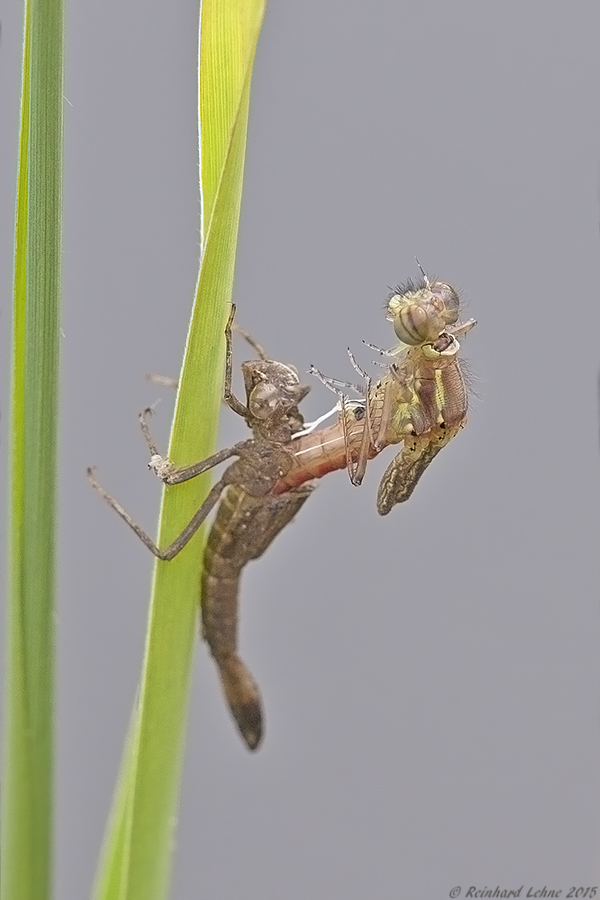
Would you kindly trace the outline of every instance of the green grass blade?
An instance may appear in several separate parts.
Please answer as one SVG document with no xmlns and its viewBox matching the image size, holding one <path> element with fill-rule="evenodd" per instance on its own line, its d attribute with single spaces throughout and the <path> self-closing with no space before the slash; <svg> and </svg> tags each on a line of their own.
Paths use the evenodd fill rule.
<svg viewBox="0 0 600 900">
<path fill-rule="evenodd" d="M 181 376 L 169 453 L 170 460 L 181 466 L 209 455 L 214 449 L 222 389 L 224 329 L 231 297 L 242 187 L 251 73 L 266 0 L 203 0 L 201 11 L 200 94 L 203 255 Z M 185 732 L 193 646 L 195 641 L 203 536 L 198 534 L 174 561 L 156 565 L 147 642 L 137 713 L 131 728 L 96 885 L 96 900 L 157 900 L 167 895 Z M 164 547 L 181 531 L 205 497 L 210 482 L 203 477 L 165 492 L 159 534 Z"/>
<path fill-rule="evenodd" d="M 62 0 L 30 0 L 26 5 L 16 223 L 11 402 L 11 470 L 8 638 L 6 693 L 5 749 L 2 780 L 0 897 L 4 900 L 43 900 L 51 895 L 54 646 L 54 603 L 57 422 L 58 418 L 59 316 L 61 249 L 63 58 L 64 9 Z"/>
</svg>

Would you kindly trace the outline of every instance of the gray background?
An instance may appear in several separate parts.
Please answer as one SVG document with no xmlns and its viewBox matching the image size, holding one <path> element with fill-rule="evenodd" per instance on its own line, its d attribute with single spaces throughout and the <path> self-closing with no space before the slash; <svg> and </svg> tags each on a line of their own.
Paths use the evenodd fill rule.
<svg viewBox="0 0 600 900">
<path fill-rule="evenodd" d="M 389 286 L 415 273 L 414 253 L 430 272 L 460 286 L 479 325 L 463 344 L 475 387 L 469 426 L 436 461 L 409 504 L 381 520 L 374 509 L 377 481 L 391 454 L 373 463 L 361 491 L 339 473 L 324 480 L 297 520 L 243 577 L 243 652 L 264 689 L 268 732 L 261 752 L 250 756 L 233 730 L 204 647 L 197 653 L 172 896 L 178 900 L 245 898 L 427 900 L 446 897 L 454 886 L 563 889 L 597 884 L 600 877 L 599 688 L 599 487 L 597 374 L 599 361 L 600 10 L 597 3 L 358 0 L 272 0 L 257 52 L 235 293 L 240 319 L 276 358 L 348 377 L 347 344 L 369 363 L 361 338 L 389 346 L 392 332 L 381 310 Z M 177 375 L 196 276 L 198 244 L 196 142 L 196 5 L 192 0 L 68 3 L 63 342 L 62 347 L 57 898 L 75 900 L 88 896 L 140 667 L 152 563 L 150 556 L 85 485 L 85 464 L 98 462 L 102 480 L 151 531 L 160 499 L 135 422 L 138 409 L 164 395 L 156 426 L 166 440 L 172 400 L 142 377 L 149 370 Z M 1 451 L 6 454 L 13 197 L 18 123 L 21 11 L 15 2 L 2 11 L 1 82 Z M 246 436 L 240 421 L 223 412 L 221 445 Z M 328 408 L 331 396 L 316 383 L 305 407 L 310 417 Z"/>
</svg>

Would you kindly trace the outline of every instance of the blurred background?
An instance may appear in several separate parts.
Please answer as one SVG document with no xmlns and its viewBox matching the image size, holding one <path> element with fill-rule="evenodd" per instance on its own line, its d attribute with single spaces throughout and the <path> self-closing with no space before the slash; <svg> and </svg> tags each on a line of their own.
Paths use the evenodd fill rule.
<svg viewBox="0 0 600 900">
<path fill-rule="evenodd" d="M 468 426 L 434 462 L 409 503 L 381 519 L 375 511 L 375 489 L 392 451 L 372 463 L 360 491 L 341 473 L 325 478 L 297 519 L 243 576 L 242 650 L 264 692 L 267 736 L 257 755 L 247 753 L 229 718 L 206 647 L 198 646 L 172 891 L 175 900 L 248 898 L 422 900 L 447 897 L 454 887 L 563 890 L 596 885 L 600 876 L 599 604 L 600 554 L 598 421 L 600 208 L 600 9 L 594 0 L 491 4 L 374 0 L 270 0 L 256 58 L 235 292 L 239 320 L 277 359 L 352 379 L 346 346 L 367 366 L 374 354 L 360 342 L 394 343 L 382 309 L 389 287 L 417 273 L 415 253 L 429 273 L 458 286 L 479 326 L 462 342 L 474 389 Z M 57 893 L 62 900 L 88 897 L 142 660 L 152 561 L 147 551 L 86 485 L 85 465 L 97 463 L 101 480 L 152 533 L 160 498 L 135 418 L 140 408 L 162 397 L 154 427 L 165 448 L 173 397 L 143 380 L 146 372 L 178 374 L 197 274 L 198 240 L 196 81 L 197 3 L 130 0 L 89 4 L 72 0 L 67 11 L 64 292 L 62 349 Z M 14 3 L 3 10 L 0 55 L 1 150 L 0 191 L 0 451 L 6 464 L 13 213 L 18 127 L 22 10 Z M 332 396 L 314 381 L 305 414 L 313 418 L 331 406 Z M 244 425 L 224 409 L 220 445 L 247 437 Z M 242 341 L 236 345 L 236 365 L 250 355 Z"/>
</svg>

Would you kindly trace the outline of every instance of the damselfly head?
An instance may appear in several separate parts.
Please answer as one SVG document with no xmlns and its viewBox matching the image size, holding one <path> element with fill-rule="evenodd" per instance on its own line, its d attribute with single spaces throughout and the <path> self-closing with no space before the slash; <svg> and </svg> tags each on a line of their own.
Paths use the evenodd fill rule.
<svg viewBox="0 0 600 900">
<path fill-rule="evenodd" d="M 400 341 L 411 346 L 434 342 L 445 328 L 458 320 L 460 308 L 460 298 L 458 292 L 448 284 L 440 281 L 430 282 L 426 280 L 416 284 L 409 280 L 406 284 L 398 287 L 388 297 L 386 308 L 388 320 L 392 321 L 395 332 Z"/>
</svg>

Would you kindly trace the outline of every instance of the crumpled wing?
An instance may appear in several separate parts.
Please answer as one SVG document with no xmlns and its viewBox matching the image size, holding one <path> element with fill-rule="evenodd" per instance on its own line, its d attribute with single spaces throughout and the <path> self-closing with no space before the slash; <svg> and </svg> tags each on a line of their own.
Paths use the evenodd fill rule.
<svg viewBox="0 0 600 900">
<path fill-rule="evenodd" d="M 465 426 L 466 417 L 459 423 L 452 426 L 435 426 L 422 435 L 407 437 L 402 450 L 389 465 L 383 476 L 378 489 L 377 500 L 377 510 L 380 515 L 387 515 L 395 505 L 409 499 L 423 473 L 440 451 Z"/>
</svg>

